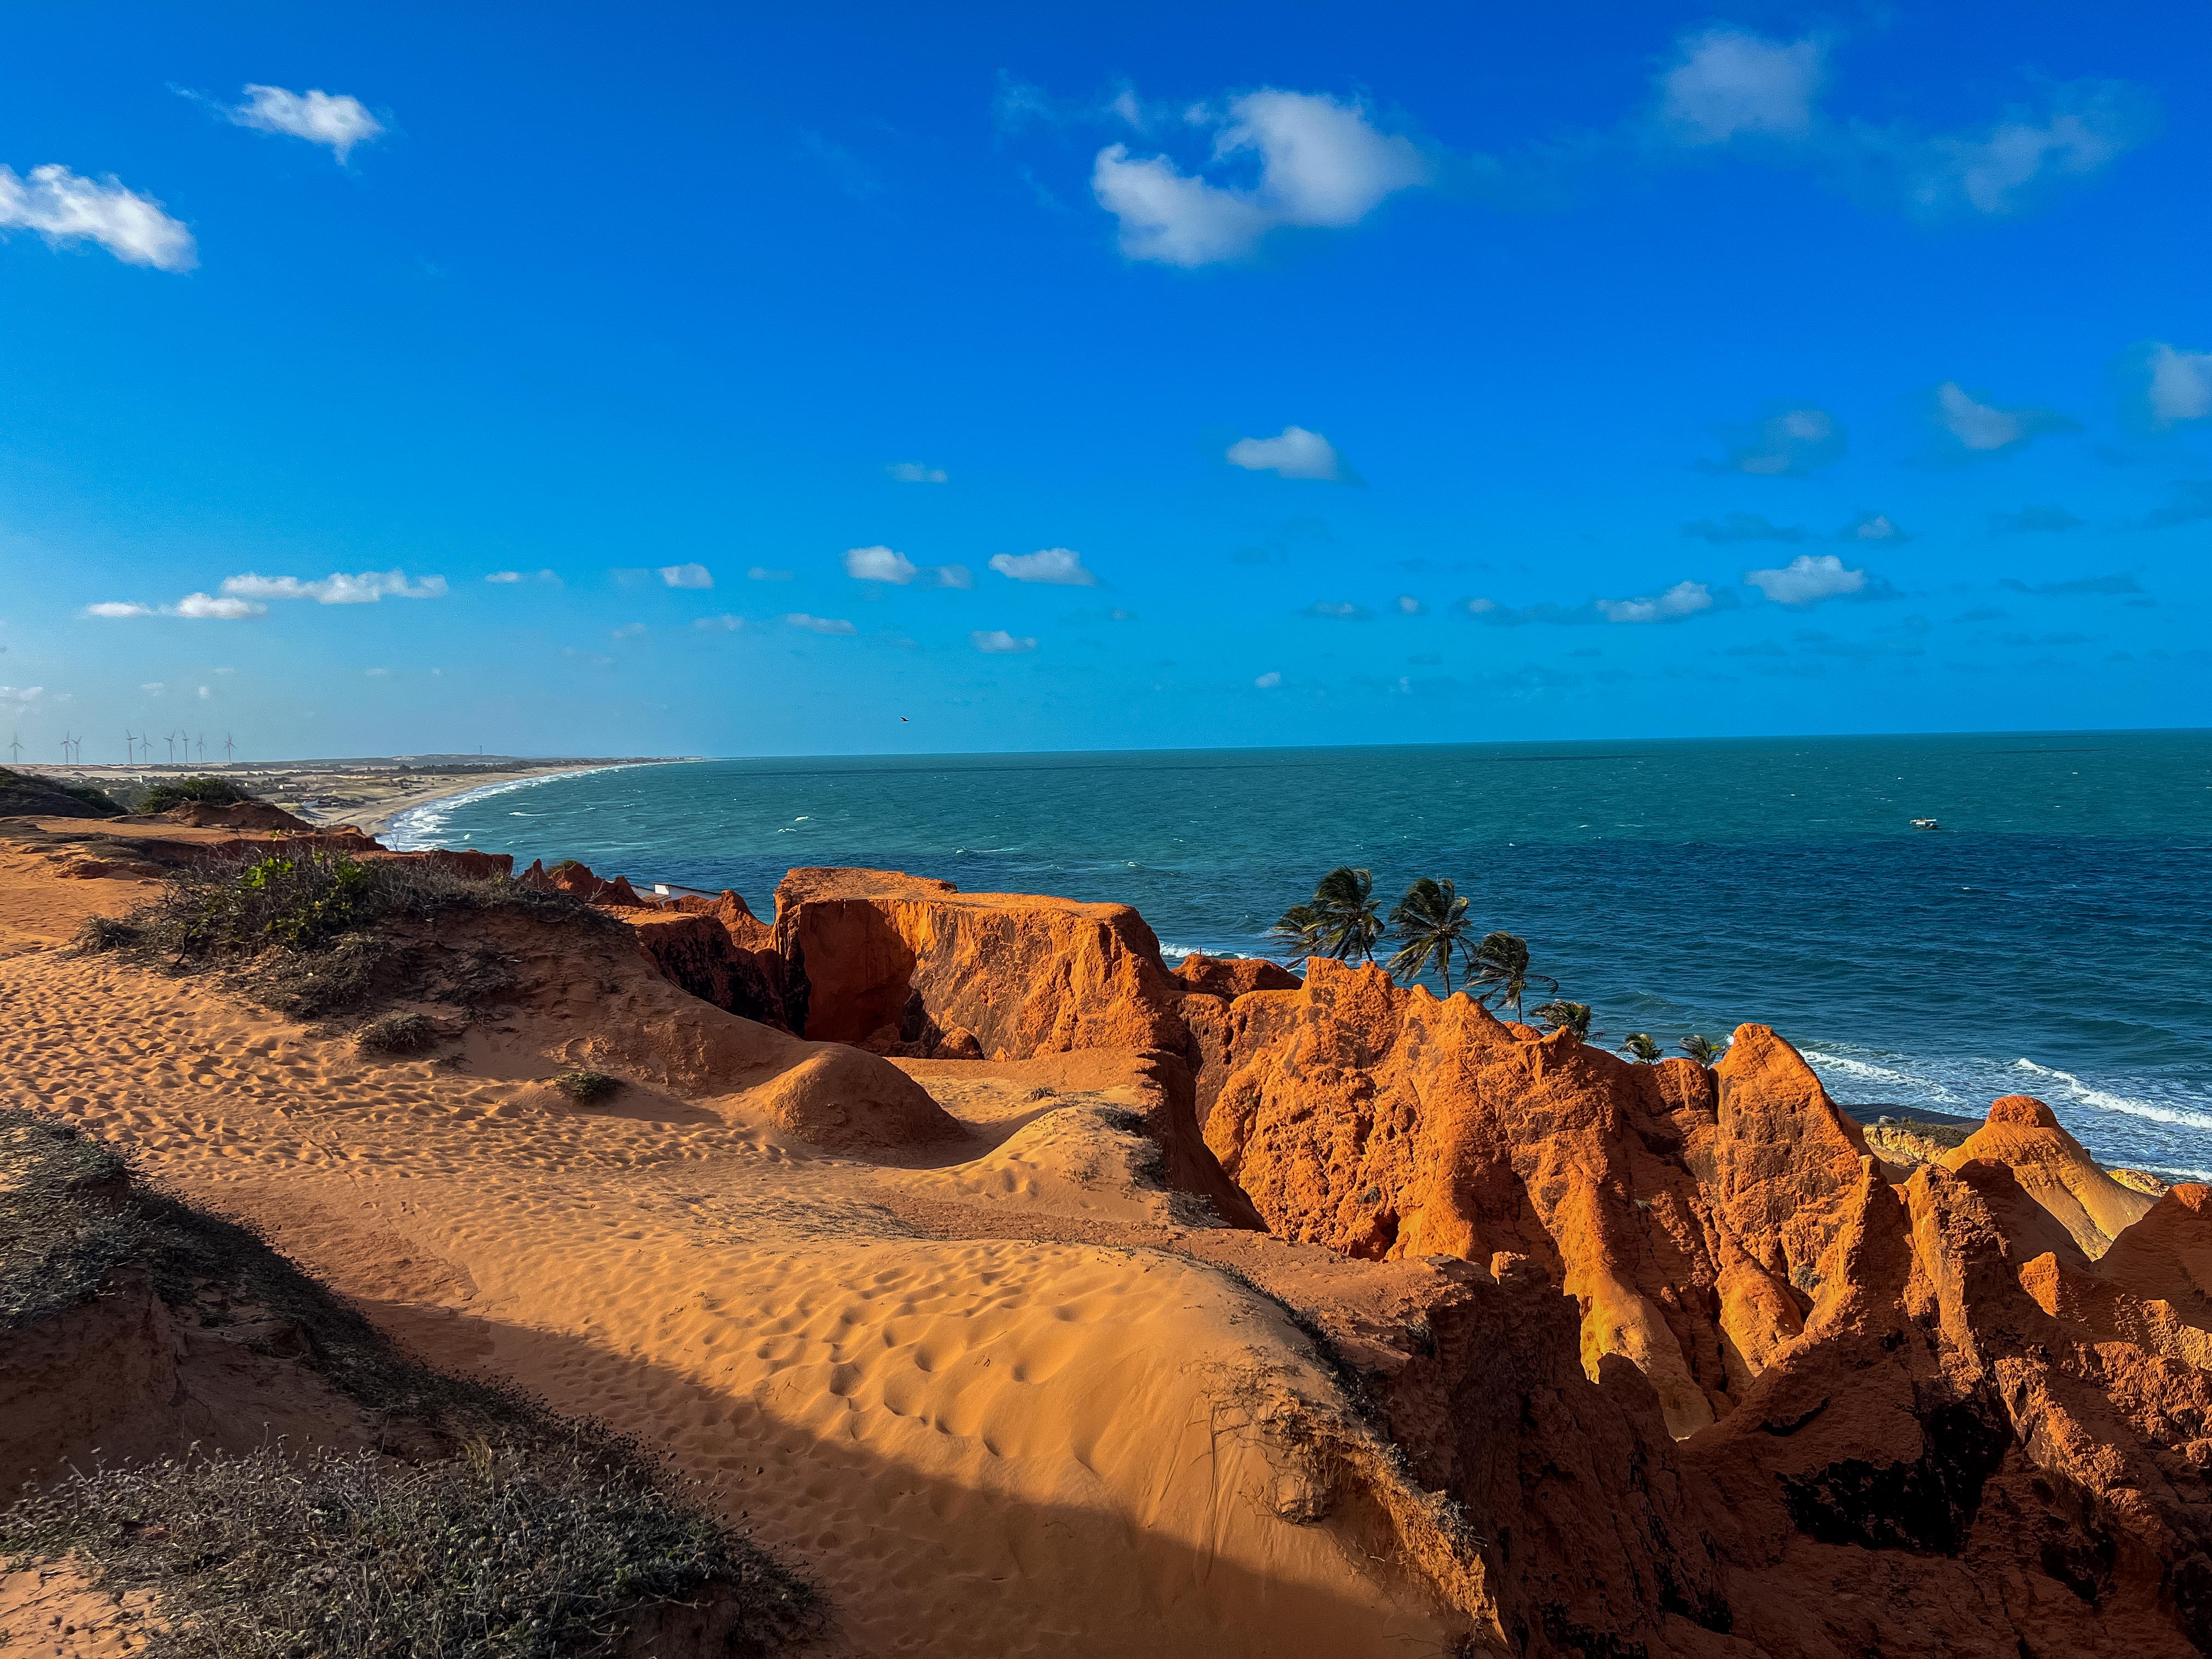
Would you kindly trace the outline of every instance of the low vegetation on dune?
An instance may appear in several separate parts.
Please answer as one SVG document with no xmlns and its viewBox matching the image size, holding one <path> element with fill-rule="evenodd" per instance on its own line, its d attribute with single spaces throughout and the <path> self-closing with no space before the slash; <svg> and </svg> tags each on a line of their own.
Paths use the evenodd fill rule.
<svg viewBox="0 0 2212 1659">
<path fill-rule="evenodd" d="M 297 1331 L 306 1364 L 412 1451 L 289 1451 L 280 1442 L 238 1456 L 182 1449 L 174 1457 L 78 1472 L 0 1514 L 0 1571 L 69 1559 L 103 1591 L 151 1590 L 158 1650 L 193 1659 L 538 1659 L 623 1651 L 642 1629 L 674 1617 L 709 1637 L 696 1650 L 764 1655 L 811 1630 L 817 1620 L 809 1588 L 711 1516 L 665 1467 L 598 1425 L 562 1420 L 516 1391 L 435 1372 L 392 1346 L 364 1317 L 277 1255 L 253 1232 L 131 1183 L 124 1161 L 64 1126 L 26 1111 L 0 1112 L 0 1329 L 18 1329 L 101 1295 L 120 1271 L 143 1269 L 178 1319 L 204 1321 L 211 1297 L 271 1328 Z"/>
<path fill-rule="evenodd" d="M 133 811 L 140 814 L 157 814 L 179 805 L 194 803 L 218 806 L 238 805 L 258 799 L 231 780 L 214 775 L 195 775 L 159 782 L 148 788 L 134 803 Z"/>
<path fill-rule="evenodd" d="M 125 809 L 102 791 L 88 785 L 67 782 L 40 775 L 0 767 L 0 817 L 109 817 L 121 816 Z"/>
<path fill-rule="evenodd" d="M 434 1022 L 416 1012 L 394 1012 L 378 1017 L 362 1026 L 355 1033 L 356 1044 L 365 1052 L 391 1055 L 417 1054 L 435 1045 L 441 1035 Z"/>
<path fill-rule="evenodd" d="M 619 930 L 621 924 L 569 896 L 498 877 L 471 877 L 428 859 L 360 859 L 327 851 L 287 848 L 239 860 L 205 862 L 170 874 L 155 897 L 122 918 L 94 918 L 80 938 L 86 950 L 123 951 L 177 971 L 223 971 L 245 996 L 297 1018 L 320 1018 L 368 1012 L 378 1004 L 424 989 L 423 956 L 397 936 L 410 925 L 459 912 L 501 912 L 563 925 Z M 467 1003 L 496 993 L 508 982 L 495 951 L 477 950 L 451 963 L 435 993 L 441 1000 Z"/>
<path fill-rule="evenodd" d="M 60 1125 L 24 1112 L 0 1112 L 0 1334 L 13 1330 L 89 1297 L 112 1271 L 142 1248 L 144 1231 L 137 1212 L 112 1201 L 126 1179 L 126 1167 L 116 1154 Z"/>
<path fill-rule="evenodd" d="M 184 1659 L 522 1659 L 616 1652 L 639 1615 L 721 1586 L 766 1602 L 750 1650 L 777 1625 L 796 1624 L 803 1600 L 789 1582 L 701 1512 L 674 1503 L 656 1482 L 608 1462 L 603 1448 L 583 1439 L 567 1448 L 473 1442 L 460 1457 L 412 1463 L 369 1452 L 293 1455 L 270 1446 L 236 1458 L 199 1455 L 79 1474 L 0 1518 L 0 1551 L 46 1559 L 71 1552 L 94 1564 L 102 1586 L 154 1590 L 167 1629 L 158 1650 Z"/>
<path fill-rule="evenodd" d="M 562 1073 L 554 1079 L 556 1085 L 572 1101 L 579 1104 L 588 1104 L 611 1097 L 622 1086 L 621 1079 L 595 1070 L 583 1069 Z"/>
</svg>

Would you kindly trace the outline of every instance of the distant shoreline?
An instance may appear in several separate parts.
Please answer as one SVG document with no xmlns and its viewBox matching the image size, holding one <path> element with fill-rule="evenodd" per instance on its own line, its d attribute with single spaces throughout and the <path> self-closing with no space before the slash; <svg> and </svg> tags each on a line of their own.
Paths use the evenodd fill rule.
<svg viewBox="0 0 2212 1659">
<path fill-rule="evenodd" d="M 377 811 L 349 819 L 365 832 L 382 838 L 402 828 L 399 820 L 438 805 L 456 805 L 471 799 L 499 793 L 520 787 L 641 767 L 690 763 L 686 758 L 619 760 L 588 765 L 560 764 L 447 781 L 443 786 L 398 795 L 379 805 Z"/>
<path fill-rule="evenodd" d="M 504 756 L 481 757 L 440 755 L 315 761 L 73 765 L 27 764 L 18 770 L 101 788 L 123 784 L 142 787 L 195 775 L 218 775 L 318 826 L 352 825 L 372 836 L 384 836 L 403 815 L 460 795 L 526 782 L 643 765 L 680 763 L 694 757 L 567 757 L 538 760 Z"/>
</svg>

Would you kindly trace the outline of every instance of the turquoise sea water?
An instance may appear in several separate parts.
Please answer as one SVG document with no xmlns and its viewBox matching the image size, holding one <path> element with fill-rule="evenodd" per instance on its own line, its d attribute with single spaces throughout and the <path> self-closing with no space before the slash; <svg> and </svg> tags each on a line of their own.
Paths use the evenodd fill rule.
<svg viewBox="0 0 2212 1659">
<path fill-rule="evenodd" d="M 860 864 L 945 878 L 966 889 L 1026 890 L 1137 905 L 1168 949 L 1267 955 L 1267 926 L 1334 864 L 1366 865 L 1389 896 L 1423 873 L 1455 878 L 1482 924 L 1520 933 L 1567 996 L 1593 1004 L 1601 1042 L 1644 1030 L 1664 1041 L 1764 1020 L 1808 1053 L 1836 1099 L 1978 1115 L 1996 1094 L 2037 1094 L 2102 1160 L 2212 1179 L 2212 732 L 2189 732 L 705 762 L 615 770 L 490 790 L 419 810 L 397 827 L 394 845 L 463 844 L 708 890 L 733 886 L 763 912 L 788 866 Z"/>
</svg>

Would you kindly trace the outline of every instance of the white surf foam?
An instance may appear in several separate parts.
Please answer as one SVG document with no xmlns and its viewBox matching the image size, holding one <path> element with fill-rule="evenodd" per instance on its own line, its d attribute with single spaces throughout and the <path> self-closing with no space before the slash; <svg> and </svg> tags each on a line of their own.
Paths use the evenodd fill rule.
<svg viewBox="0 0 2212 1659">
<path fill-rule="evenodd" d="M 2095 1109 L 2176 1126 L 2212 1130 L 2212 1113 L 2122 1096 L 2089 1085 L 2073 1074 L 2020 1057 L 2013 1062 L 2013 1069 L 2032 1074 L 2045 1091 L 2061 1093 L 2067 1101 Z"/>
<path fill-rule="evenodd" d="M 453 812 L 465 805 L 550 782 L 625 769 L 621 767 L 605 766 L 550 773 L 487 785 L 433 801 L 394 815 L 383 837 L 386 846 L 399 851 L 422 850 L 447 845 L 447 827 Z"/>
</svg>

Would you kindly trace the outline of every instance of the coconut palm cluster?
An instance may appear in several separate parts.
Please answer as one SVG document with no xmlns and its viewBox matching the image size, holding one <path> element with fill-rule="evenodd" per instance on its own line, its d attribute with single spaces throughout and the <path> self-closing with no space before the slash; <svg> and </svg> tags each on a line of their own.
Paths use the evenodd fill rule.
<svg viewBox="0 0 2212 1659">
<path fill-rule="evenodd" d="M 1526 1011 L 1548 1031 L 1566 1029 L 1584 1042 L 1593 1036 L 1591 1005 L 1560 998 L 1559 980 L 1532 969 L 1530 949 L 1523 938 L 1502 929 L 1478 933 L 1468 898 L 1458 894 L 1451 879 L 1416 878 L 1385 915 L 1368 869 L 1340 866 L 1321 878 L 1310 901 L 1290 907 L 1270 931 L 1293 960 L 1318 956 L 1376 963 L 1377 947 L 1398 946 L 1380 965 L 1393 978 L 1416 981 L 1432 972 L 1449 997 L 1457 971 L 1459 992 L 1487 1007 L 1507 1009 L 1519 1021 L 1528 996 L 1539 988 L 1547 999 Z M 1716 1063 L 1723 1047 L 1694 1032 L 1679 1042 L 1680 1051 L 1701 1066 Z M 1663 1050 L 1648 1033 L 1635 1032 L 1622 1039 L 1621 1051 L 1641 1062 L 1658 1060 Z"/>
</svg>

